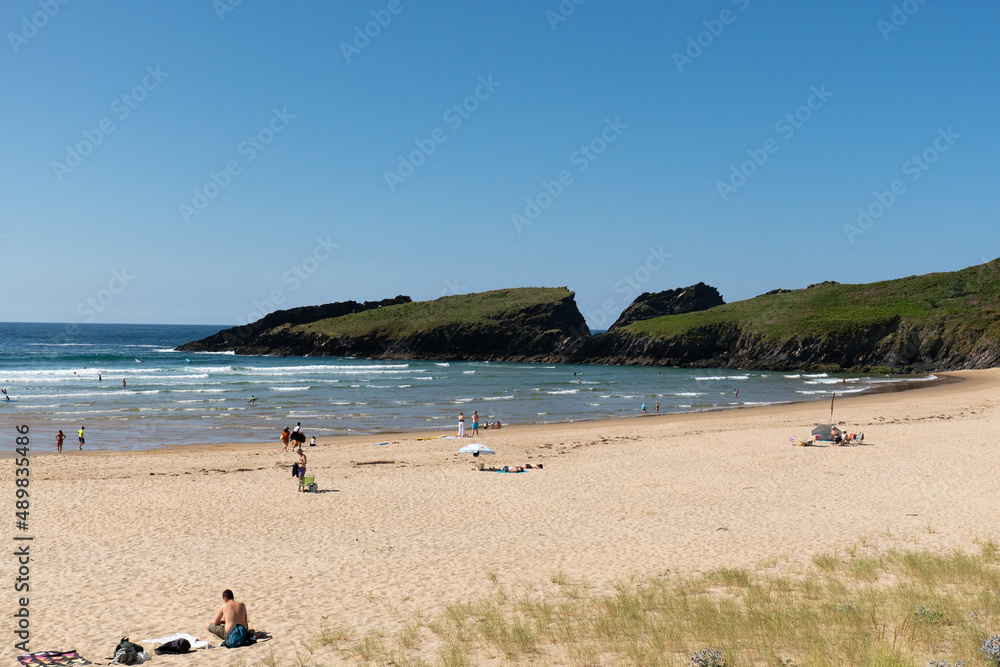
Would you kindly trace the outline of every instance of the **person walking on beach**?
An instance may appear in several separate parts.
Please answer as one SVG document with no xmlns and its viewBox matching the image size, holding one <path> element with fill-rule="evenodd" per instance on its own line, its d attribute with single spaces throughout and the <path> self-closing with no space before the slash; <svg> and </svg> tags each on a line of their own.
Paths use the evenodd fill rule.
<svg viewBox="0 0 1000 667">
<path fill-rule="evenodd" d="M 82 450 L 82 447 L 85 443 L 85 436 L 84 429 L 86 428 L 82 425 L 78 432 L 79 450 Z"/>
<path fill-rule="evenodd" d="M 56 436 L 57 448 L 57 452 L 61 453 L 63 444 L 65 437 L 65 435 L 62 430 L 59 430 Z"/>
<path fill-rule="evenodd" d="M 474 410 L 472 417 L 472 436 L 476 438 L 479 434 L 479 419 L 478 412 Z"/>
<path fill-rule="evenodd" d="M 459 417 L 458 430 L 458 437 L 465 437 L 465 423 L 464 412 L 460 411 Z"/>
<path fill-rule="evenodd" d="M 281 441 L 283 444 L 283 452 L 287 452 L 290 441 L 290 431 L 288 427 L 285 427 L 281 435 Z"/>
<path fill-rule="evenodd" d="M 304 478 L 306 470 L 307 459 L 301 447 L 296 450 L 299 455 L 298 464 L 298 491 L 302 492 L 304 485 Z"/>
<path fill-rule="evenodd" d="M 221 639 L 226 640 L 228 636 L 239 625 L 249 634 L 247 609 L 244 603 L 235 601 L 233 593 L 229 588 L 222 593 L 223 605 L 218 609 L 213 621 L 205 626 L 207 630 Z"/>
</svg>

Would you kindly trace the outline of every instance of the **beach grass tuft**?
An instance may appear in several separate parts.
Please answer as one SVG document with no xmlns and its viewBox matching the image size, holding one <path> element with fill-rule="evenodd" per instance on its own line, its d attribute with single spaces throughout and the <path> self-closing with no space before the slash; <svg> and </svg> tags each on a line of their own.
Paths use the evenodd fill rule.
<svg viewBox="0 0 1000 667">
<path fill-rule="evenodd" d="M 351 657 L 364 663 L 468 665 L 498 660 L 505 664 L 566 664 L 584 667 L 609 664 L 684 666 L 695 664 L 739 665 L 892 666 L 979 664 L 995 648 L 1000 659 L 1000 638 L 985 644 L 1000 621 L 1000 558 L 993 542 L 983 542 L 978 552 L 890 551 L 860 555 L 820 555 L 801 572 L 775 572 L 770 569 L 718 568 L 695 576 L 665 575 L 647 578 L 635 577 L 617 581 L 610 592 L 599 592 L 561 572 L 551 577 L 556 588 L 518 593 L 500 587 L 484 598 L 453 604 L 438 615 L 407 624 L 392 640 L 372 633 L 353 645 Z"/>
</svg>

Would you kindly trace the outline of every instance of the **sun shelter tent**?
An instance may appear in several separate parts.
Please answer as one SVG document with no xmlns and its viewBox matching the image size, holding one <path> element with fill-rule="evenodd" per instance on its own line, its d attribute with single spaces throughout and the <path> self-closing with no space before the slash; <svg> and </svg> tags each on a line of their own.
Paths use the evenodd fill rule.
<svg viewBox="0 0 1000 667">
<path fill-rule="evenodd" d="M 833 424 L 818 424 L 812 431 L 812 435 L 819 436 L 819 439 L 823 441 L 832 441 L 831 429 L 833 428 Z"/>
</svg>

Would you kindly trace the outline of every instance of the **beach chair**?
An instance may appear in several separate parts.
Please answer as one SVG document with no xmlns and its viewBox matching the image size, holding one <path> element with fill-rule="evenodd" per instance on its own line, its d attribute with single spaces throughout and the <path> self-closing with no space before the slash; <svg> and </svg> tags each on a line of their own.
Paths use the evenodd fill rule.
<svg viewBox="0 0 1000 667">
<path fill-rule="evenodd" d="M 315 482 L 315 476 L 304 476 L 303 479 L 303 490 L 307 492 L 317 492 L 318 488 Z"/>
</svg>

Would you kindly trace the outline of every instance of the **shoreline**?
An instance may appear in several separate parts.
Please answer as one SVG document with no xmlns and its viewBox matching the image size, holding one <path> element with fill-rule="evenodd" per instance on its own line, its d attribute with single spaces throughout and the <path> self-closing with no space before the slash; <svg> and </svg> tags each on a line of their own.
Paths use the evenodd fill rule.
<svg viewBox="0 0 1000 667">
<path fill-rule="evenodd" d="M 319 447 L 306 449 L 308 475 L 316 477 L 320 493 L 300 493 L 288 470 L 296 457 L 273 443 L 185 446 L 172 449 L 86 452 L 87 456 L 31 456 L 32 650 L 76 649 L 93 661 L 105 655 L 116 638 L 146 639 L 181 631 L 201 638 L 223 588 L 247 603 L 252 623 L 276 637 L 268 646 L 244 649 L 250 663 L 271 651 L 284 658 L 306 649 L 320 627 L 343 627 L 365 637 L 369 632 L 399 632 L 411 619 L 495 592 L 498 584 L 518 596 L 538 595 L 559 580 L 586 581 L 593 592 L 611 591 L 621 578 L 662 573 L 693 574 L 721 567 L 797 573 L 811 567 L 816 554 L 925 549 L 974 548 L 975 540 L 992 538 L 1000 521 L 1000 492 L 993 479 L 1000 455 L 991 438 L 1000 423 L 1000 369 L 959 372 L 962 380 L 900 393 L 853 395 L 835 404 L 837 422 L 866 432 L 864 447 L 791 446 L 789 436 L 803 436 L 830 413 L 825 402 L 546 425 L 518 425 L 466 441 L 378 436 L 323 438 Z M 475 459 L 456 451 L 468 441 L 487 443 L 498 454 L 484 459 L 489 466 L 544 464 L 544 469 L 512 475 L 473 471 Z M 197 663 L 222 667 L 232 654 L 207 650 Z M 319 662 L 339 663 L 344 659 L 331 649 Z M 167 666 L 188 660 L 162 656 Z M 1 473 L 12 485 L 13 467 Z"/>
<path fill-rule="evenodd" d="M 519 427 L 540 428 L 603 423 L 613 424 L 652 417 L 686 417 L 703 414 L 715 414 L 802 405 L 813 405 L 828 402 L 831 397 L 817 398 L 748 405 L 729 405 L 654 414 L 584 419 L 568 420 L 560 422 L 531 422 L 505 425 L 503 430 Z M 924 381 L 911 381 L 887 382 L 867 390 L 835 397 L 837 405 L 858 398 L 898 394 L 933 388 L 966 381 L 969 373 L 977 373 L 982 371 L 948 371 L 928 374 L 935 377 Z M 246 448 L 272 445 L 271 441 L 178 444 L 170 443 L 139 449 L 96 449 L 72 450 L 75 445 L 75 431 L 66 433 L 63 453 L 90 454 L 120 454 L 130 452 L 157 451 L 192 451 L 230 447 Z M 442 437 L 439 430 L 418 429 L 359 434 L 342 434 L 317 436 L 317 442 L 339 442 L 369 439 L 373 441 Z M 50 449 L 44 449 L 36 454 L 58 454 L 52 441 Z M 0 449 L 0 461 L 16 455 Z M 117 429 L 123 425 L 115 421 L 112 426 Z M 92 418 L 89 423 L 103 423 Z M 481 429 L 481 434 L 493 432 Z M 275 438 L 276 443 L 280 434 L 279 430 Z"/>
</svg>

